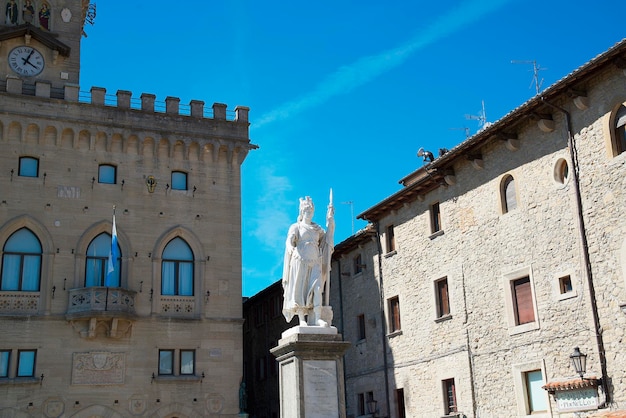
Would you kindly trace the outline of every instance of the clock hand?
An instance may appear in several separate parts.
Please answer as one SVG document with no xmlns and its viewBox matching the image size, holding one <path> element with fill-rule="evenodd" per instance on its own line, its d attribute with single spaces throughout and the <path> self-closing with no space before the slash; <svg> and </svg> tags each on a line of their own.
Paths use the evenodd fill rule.
<svg viewBox="0 0 626 418">
<path fill-rule="evenodd" d="M 25 61 L 25 64 L 28 64 L 36 69 L 38 69 L 38 67 L 33 64 L 29 61 Z"/>
<path fill-rule="evenodd" d="M 34 50 L 31 50 L 29 54 L 26 58 L 21 58 L 23 59 L 23 63 L 25 64 L 29 63 L 30 65 L 30 59 L 34 52 Z"/>
</svg>

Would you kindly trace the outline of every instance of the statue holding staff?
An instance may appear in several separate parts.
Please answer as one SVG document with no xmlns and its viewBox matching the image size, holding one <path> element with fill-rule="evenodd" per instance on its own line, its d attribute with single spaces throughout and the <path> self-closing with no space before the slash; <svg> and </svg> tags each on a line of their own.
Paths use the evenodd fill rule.
<svg viewBox="0 0 626 418">
<path fill-rule="evenodd" d="M 284 293 L 283 314 L 288 323 L 294 316 L 298 316 L 300 326 L 315 325 L 327 327 L 330 323 L 324 318 L 322 294 L 325 290 L 328 296 L 329 286 L 330 262 L 334 247 L 333 238 L 335 226 L 334 217 L 334 207 L 332 201 L 332 188 L 326 216 L 326 231 L 320 226 L 312 221 L 314 210 L 314 205 L 311 197 L 300 198 L 299 215 L 296 223 L 291 225 L 287 235 L 282 282 Z"/>
</svg>

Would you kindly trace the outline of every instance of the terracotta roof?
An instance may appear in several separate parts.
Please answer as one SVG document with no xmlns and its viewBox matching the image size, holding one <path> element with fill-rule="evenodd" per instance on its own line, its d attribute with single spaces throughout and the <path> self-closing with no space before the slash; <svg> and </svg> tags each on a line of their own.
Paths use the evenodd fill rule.
<svg viewBox="0 0 626 418">
<path fill-rule="evenodd" d="M 589 418 L 626 418 L 626 410 L 619 410 L 617 411 L 605 411 L 599 412 L 589 416 Z"/>
<path fill-rule="evenodd" d="M 541 387 L 549 392 L 562 391 L 577 389 L 581 389 L 593 387 L 597 387 L 599 383 L 598 379 L 592 376 L 584 379 L 578 378 L 565 381 L 560 381 L 550 382 Z"/>
</svg>

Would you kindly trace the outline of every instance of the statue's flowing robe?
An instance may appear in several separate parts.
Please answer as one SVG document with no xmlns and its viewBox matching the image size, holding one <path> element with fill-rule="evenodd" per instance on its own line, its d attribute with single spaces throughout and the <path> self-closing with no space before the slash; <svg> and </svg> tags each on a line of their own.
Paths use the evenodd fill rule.
<svg viewBox="0 0 626 418">
<path fill-rule="evenodd" d="M 295 315 L 307 315 L 312 309 L 315 303 L 321 305 L 321 292 L 328 277 L 328 267 L 326 266 L 328 250 L 326 240 L 326 235 L 323 229 L 315 223 L 298 222 L 290 227 L 287 237 L 282 282 L 283 280 L 284 293 L 283 314 L 288 323 Z M 320 299 L 314 301 L 314 297 Z"/>
</svg>

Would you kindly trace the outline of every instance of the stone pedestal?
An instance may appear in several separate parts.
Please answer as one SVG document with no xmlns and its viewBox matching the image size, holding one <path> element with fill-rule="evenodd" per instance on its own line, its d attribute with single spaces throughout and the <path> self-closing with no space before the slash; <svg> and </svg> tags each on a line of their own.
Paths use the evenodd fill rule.
<svg viewBox="0 0 626 418">
<path fill-rule="evenodd" d="M 284 332 L 276 347 L 270 350 L 279 363 L 279 374 L 280 412 L 281 418 L 345 418 L 345 393 L 343 369 L 343 355 L 350 345 L 349 341 L 345 343 L 335 327 L 301 326 L 296 326 Z"/>
</svg>

